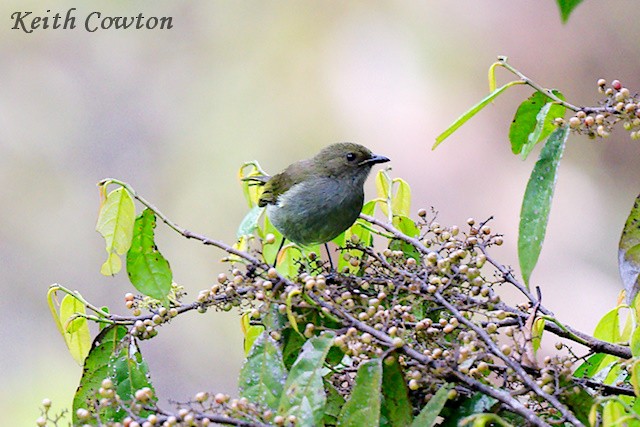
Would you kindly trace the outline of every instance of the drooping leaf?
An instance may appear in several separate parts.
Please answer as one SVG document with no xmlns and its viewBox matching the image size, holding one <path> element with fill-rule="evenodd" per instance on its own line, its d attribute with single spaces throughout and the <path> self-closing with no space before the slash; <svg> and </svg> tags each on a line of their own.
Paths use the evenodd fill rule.
<svg viewBox="0 0 640 427">
<path fill-rule="evenodd" d="M 633 331 L 630 342 L 630 348 L 633 356 L 637 358 L 640 357 L 640 328 L 636 327 Z"/>
<path fill-rule="evenodd" d="M 264 331 L 265 327 L 261 325 L 252 325 L 250 322 L 250 318 L 249 313 L 244 313 L 241 317 L 241 325 L 242 331 L 244 335 L 244 345 L 245 355 L 247 355 L 251 349 L 255 341 Z"/>
<path fill-rule="evenodd" d="M 518 242 L 518 251 L 520 266 L 525 283 L 528 285 L 530 276 L 537 262 L 544 239 L 558 171 L 558 166 L 564 150 L 566 140 L 569 134 L 569 129 L 566 125 L 555 130 L 547 141 L 533 170 L 528 182 L 521 209 Z"/>
<path fill-rule="evenodd" d="M 470 119 L 490 103 L 506 89 L 517 84 L 522 84 L 522 81 L 512 81 L 494 90 L 460 117 L 442 133 L 436 138 L 436 141 L 432 147 L 432 151 L 449 136 Z"/>
<path fill-rule="evenodd" d="M 357 236 L 358 243 L 366 247 L 373 245 L 373 239 L 371 231 L 362 225 L 362 220 L 357 220 L 352 226 L 334 240 L 332 241 L 337 244 L 339 248 L 344 246 L 351 241 L 353 235 Z M 352 257 L 354 256 L 358 257 L 362 255 L 361 251 L 354 250 L 341 251 L 338 263 L 338 271 L 342 271 L 346 266 L 353 274 L 360 268 L 352 265 L 344 256 L 347 254 Z M 362 213 L 366 215 L 373 215 L 376 203 L 374 201 L 370 201 L 363 205 Z"/>
<path fill-rule="evenodd" d="M 545 318 L 537 317 L 534 322 L 531 333 L 532 346 L 535 353 L 540 348 L 542 335 L 543 335 L 545 324 Z"/>
<path fill-rule="evenodd" d="M 258 162 L 254 160 L 243 164 L 238 172 L 238 178 L 241 184 L 244 196 L 250 208 L 252 208 L 258 204 L 258 200 L 264 184 L 268 179 L 268 175 L 263 171 Z"/>
<path fill-rule="evenodd" d="M 89 354 L 85 360 L 83 374 L 78 388 L 74 397 L 72 414 L 74 424 L 81 424 L 77 418 L 76 413 L 77 409 L 83 408 L 92 411 L 94 410 L 93 402 L 97 399 L 97 393 L 104 379 L 111 379 L 117 394 L 124 401 L 133 399 L 133 392 L 145 387 L 153 388 L 148 377 L 148 368 L 140 353 L 135 340 L 127 334 L 127 327 L 120 325 L 115 325 L 104 329 L 94 340 Z M 111 421 L 121 421 L 127 414 L 122 410 L 108 408 L 101 411 L 101 418 Z M 157 400 L 154 395 L 151 404 Z M 94 419 L 90 424 L 95 425 Z"/>
<path fill-rule="evenodd" d="M 412 408 L 405 379 L 400 365 L 395 357 L 385 359 L 383 366 L 382 395 L 382 399 L 380 426 L 398 427 L 409 426 L 412 421 Z"/>
<path fill-rule="evenodd" d="M 134 233 L 131 246 L 127 254 L 127 271 L 131 282 L 137 290 L 143 294 L 159 300 L 166 301 L 166 297 L 171 292 L 172 274 L 168 262 L 158 250 L 154 240 L 154 231 L 156 224 L 155 214 L 150 209 L 146 209 L 135 219 Z"/>
<path fill-rule="evenodd" d="M 380 418 L 381 393 L 382 375 L 382 363 L 380 359 L 373 359 L 362 363 L 358 368 L 355 380 L 355 384 L 348 399 L 343 407 L 338 420 L 338 426 L 352 427 L 367 426 L 378 426 Z"/>
<path fill-rule="evenodd" d="M 91 341 L 89 329 L 87 321 L 84 317 L 75 317 L 75 319 L 71 320 L 76 313 L 86 314 L 85 307 L 78 299 L 71 295 L 67 294 L 62 300 L 60 304 L 60 312 L 59 316 L 60 322 L 63 328 L 63 336 L 67 346 L 71 354 L 78 364 L 82 365 L 89 352 L 91 345 Z"/>
<path fill-rule="evenodd" d="M 427 403 L 413 421 L 410 427 L 432 427 L 434 424 L 438 416 L 441 412 L 447 401 L 448 393 L 452 386 L 451 384 L 447 384 L 439 389 Z"/>
<path fill-rule="evenodd" d="M 326 332 L 319 336 L 313 337 L 306 341 L 300 354 L 290 370 L 280 401 L 278 412 L 286 417 L 290 415 L 295 415 L 298 421 L 297 426 L 306 426 L 313 427 L 318 425 L 323 417 L 326 400 L 326 396 L 323 385 L 322 372 L 324 361 L 333 344 L 334 334 Z"/>
<path fill-rule="evenodd" d="M 631 370 L 631 383 L 633 386 L 636 397 L 640 396 L 640 361 L 636 360 L 632 365 Z"/>
<path fill-rule="evenodd" d="M 594 331 L 594 337 L 598 339 L 612 343 L 615 343 L 620 341 L 619 309 L 616 307 L 605 314 L 598 323 Z"/>
<path fill-rule="evenodd" d="M 583 0 L 556 0 L 559 9 L 561 14 L 561 19 L 563 23 L 567 22 L 570 15 L 573 11 Z"/>
<path fill-rule="evenodd" d="M 327 394 L 327 398 L 325 407 L 325 411 L 323 419 L 324 425 L 334 426 L 337 424 L 339 415 L 344 404 L 345 400 L 335 387 L 331 382 L 324 380 L 324 387 Z"/>
<path fill-rule="evenodd" d="M 525 160 L 533 149 L 535 145 L 543 141 L 556 129 L 555 120 L 564 116 L 566 108 L 563 105 L 552 102 L 550 98 L 548 101 L 541 109 L 536 116 L 536 124 L 533 133 L 530 134 L 527 141 L 522 148 L 521 155 L 522 159 Z M 564 101 L 564 95 L 556 90 L 552 90 L 553 94 Z"/>
<path fill-rule="evenodd" d="M 409 184 L 404 180 L 400 178 L 395 178 L 392 183 L 398 185 L 392 198 L 392 211 L 394 215 L 399 215 L 407 217 L 410 215 L 411 199 L 411 190 Z"/>
<path fill-rule="evenodd" d="M 252 235 L 258 226 L 258 221 L 261 214 L 263 213 L 264 209 L 256 205 L 246 214 L 239 226 L 236 234 L 238 238 L 245 236 Z"/>
<path fill-rule="evenodd" d="M 128 191 L 121 186 L 108 194 L 105 201 L 101 205 L 97 223 L 96 230 L 102 235 L 105 240 L 108 258 L 101 268 L 102 275 L 114 275 L 120 271 L 121 265 L 120 255 L 124 255 L 128 250 L 131 244 L 133 230 L 135 211 L 134 201 Z M 105 193 L 101 185 L 101 194 Z"/>
<path fill-rule="evenodd" d="M 511 143 L 512 152 L 515 154 L 521 154 L 524 160 L 536 144 L 546 139 L 556 128 L 554 124 L 555 119 L 564 115 L 565 107 L 555 103 L 551 98 L 541 92 L 536 91 L 527 99 L 521 103 L 516 112 L 509 131 L 509 139 Z M 565 99 L 560 92 L 553 90 L 553 94 L 561 99 Z"/>
<path fill-rule="evenodd" d="M 624 407 L 621 403 L 616 401 L 611 400 L 604 403 L 602 413 L 602 426 L 610 426 L 619 425 L 618 421 L 619 422 L 626 414 Z"/>
<path fill-rule="evenodd" d="M 240 372 L 239 379 L 239 392 L 241 397 L 245 397 L 252 402 L 267 406 L 273 410 L 277 409 L 280 400 L 287 375 L 280 350 L 277 344 L 267 332 L 263 332 L 255 341 Z"/>
<path fill-rule="evenodd" d="M 640 287 L 640 194 L 636 199 L 633 207 L 626 221 L 620 238 L 618 256 L 620 277 L 621 276 L 626 295 L 627 302 L 631 304 Z"/>
<path fill-rule="evenodd" d="M 548 97 L 540 92 L 536 91 L 531 96 L 521 103 L 517 109 L 509 131 L 509 139 L 511 143 L 512 152 L 515 154 L 520 154 L 524 145 L 528 142 L 529 135 L 533 134 L 536 124 L 536 116 L 549 99 Z"/>
<path fill-rule="evenodd" d="M 375 183 L 376 185 L 377 196 L 380 200 L 384 201 L 381 205 L 381 209 L 385 216 L 389 217 L 389 211 L 392 200 L 392 181 L 387 172 L 381 169 L 376 175 Z"/>
</svg>

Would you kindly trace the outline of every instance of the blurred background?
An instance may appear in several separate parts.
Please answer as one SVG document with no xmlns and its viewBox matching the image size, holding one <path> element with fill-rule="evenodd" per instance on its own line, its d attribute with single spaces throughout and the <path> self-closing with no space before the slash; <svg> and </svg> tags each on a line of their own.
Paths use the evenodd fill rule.
<svg viewBox="0 0 640 427">
<path fill-rule="evenodd" d="M 538 150 L 525 163 L 512 155 L 507 138 L 509 125 L 518 103 L 532 92 L 524 86 L 511 89 L 433 152 L 433 139 L 458 116 L 487 93 L 487 69 L 498 55 L 508 55 L 512 64 L 544 86 L 559 88 L 574 105 L 597 102 L 597 78 L 619 79 L 634 92 L 640 88 L 640 7 L 632 0 L 610 2 L 584 1 L 563 26 L 554 1 L 524 2 L 485 0 L 470 2 L 422 2 L 212 1 L 48 2 L 5 0 L 0 7 L 0 179 L 0 411 L 6 426 L 34 425 L 42 398 L 53 398 L 55 410 L 69 406 L 82 371 L 70 357 L 44 301 L 48 286 L 55 282 L 80 291 L 88 300 L 124 314 L 123 294 L 132 290 L 124 274 L 109 279 L 98 272 L 106 256 L 102 239 L 94 230 L 99 203 L 96 182 L 112 176 L 128 182 L 181 226 L 231 243 L 247 209 L 236 175 L 241 162 L 256 159 L 272 173 L 332 142 L 357 141 L 392 159 L 393 175 L 405 178 L 413 186 L 413 209 L 435 207 L 440 223 L 463 225 L 468 216 L 483 220 L 493 215 L 492 229 L 505 235 L 505 245 L 494 252 L 498 259 L 517 268 L 516 239 L 521 199 Z M 604 142 L 571 136 L 560 170 L 546 241 L 532 282 L 542 288 L 545 304 L 562 320 L 590 333 L 604 312 L 613 307 L 621 287 L 617 269 L 617 245 L 622 226 L 640 188 L 640 147 L 621 129 Z M 141 346 L 161 399 L 187 400 L 200 389 L 236 394 L 236 378 L 244 356 L 238 313 L 186 314 Z M 78 21 L 94 10 L 106 16 L 173 16 L 173 30 L 37 30 L 31 34 L 11 29 L 10 14 L 16 11 L 63 12 L 77 6 Z M 187 241 L 159 225 L 158 246 L 172 266 L 174 277 L 194 297 L 225 269 L 220 251 Z M 375 196 L 372 179 L 367 185 L 368 197 Z M 499 70 L 503 83 L 512 76 Z"/>
</svg>

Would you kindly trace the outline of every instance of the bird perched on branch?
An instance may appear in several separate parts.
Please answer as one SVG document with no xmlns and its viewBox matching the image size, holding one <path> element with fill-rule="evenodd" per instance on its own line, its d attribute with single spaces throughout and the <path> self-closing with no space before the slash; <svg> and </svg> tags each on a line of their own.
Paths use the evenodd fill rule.
<svg viewBox="0 0 640 427">
<path fill-rule="evenodd" d="M 296 162 L 290 165 L 282 172 L 272 177 L 248 178 L 265 186 L 258 203 L 260 207 L 266 207 L 266 213 L 274 226 L 286 239 L 303 246 L 329 242 L 352 225 L 357 218 L 363 206 L 364 198 L 363 186 L 374 164 L 388 162 L 389 158 L 374 154 L 366 147 L 353 143 L 337 143 L 324 148 L 312 158 Z"/>
</svg>

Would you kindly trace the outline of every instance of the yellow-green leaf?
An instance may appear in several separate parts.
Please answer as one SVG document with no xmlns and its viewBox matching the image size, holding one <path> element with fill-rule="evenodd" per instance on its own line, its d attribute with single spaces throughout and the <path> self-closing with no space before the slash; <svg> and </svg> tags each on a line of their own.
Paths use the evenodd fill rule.
<svg viewBox="0 0 640 427">
<path fill-rule="evenodd" d="M 389 216 L 389 205 L 391 202 L 391 190 L 392 182 L 389 176 L 384 170 L 381 170 L 377 173 L 375 181 L 377 193 L 378 198 L 382 200 L 386 201 L 386 203 L 381 203 L 381 208 L 385 216 Z"/>
<path fill-rule="evenodd" d="M 77 363 L 82 365 L 91 347 L 91 341 L 89 329 L 87 321 L 84 317 L 75 317 L 76 313 L 85 314 L 85 307 L 78 299 L 71 295 L 67 294 L 62 300 L 60 306 L 59 319 L 63 329 L 63 337 L 68 348 L 72 356 Z"/>
<path fill-rule="evenodd" d="M 96 228 L 105 240 L 108 258 L 101 268 L 101 273 L 107 275 L 113 275 L 119 272 L 121 268 L 121 263 L 118 256 L 123 255 L 127 252 L 131 244 L 133 232 L 133 226 L 135 218 L 135 208 L 133 200 L 128 191 L 122 187 L 121 187 L 109 193 L 105 201 L 101 206 Z M 114 258 L 118 258 L 117 262 Z"/>
<path fill-rule="evenodd" d="M 400 215 L 408 217 L 410 215 L 411 197 L 411 190 L 409 184 L 404 180 L 400 178 L 393 179 L 393 184 L 397 184 L 397 188 L 392 198 L 392 210 L 394 215 Z"/>
<path fill-rule="evenodd" d="M 620 238 L 618 255 L 619 269 L 626 295 L 627 302 L 631 303 L 640 288 L 640 194 L 636 199 L 633 207 L 626 221 Z"/>
<path fill-rule="evenodd" d="M 468 110 L 443 132 L 436 138 L 436 141 L 432 147 L 432 151 L 449 136 L 470 119 L 476 114 L 490 103 L 505 90 L 510 87 L 517 84 L 523 84 L 523 81 L 517 80 L 508 83 L 494 90 L 474 106 Z"/>
<path fill-rule="evenodd" d="M 532 332 L 532 345 L 535 353 L 540 348 L 542 335 L 544 331 L 545 323 L 545 319 L 540 317 L 535 319 L 532 329 L 531 334 Z"/>
<path fill-rule="evenodd" d="M 620 338 L 620 334 L 619 317 L 618 308 L 614 308 L 605 314 L 596 326 L 594 333 L 594 337 L 598 339 L 612 343 L 618 342 Z"/>
</svg>

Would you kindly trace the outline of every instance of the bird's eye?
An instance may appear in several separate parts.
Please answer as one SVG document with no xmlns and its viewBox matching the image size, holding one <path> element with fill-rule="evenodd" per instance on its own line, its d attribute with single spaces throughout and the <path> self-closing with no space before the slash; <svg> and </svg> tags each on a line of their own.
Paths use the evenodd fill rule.
<svg viewBox="0 0 640 427">
<path fill-rule="evenodd" d="M 347 161 L 351 162 L 355 160 L 356 159 L 356 155 L 353 153 L 351 152 L 346 155 L 346 157 Z"/>
</svg>

